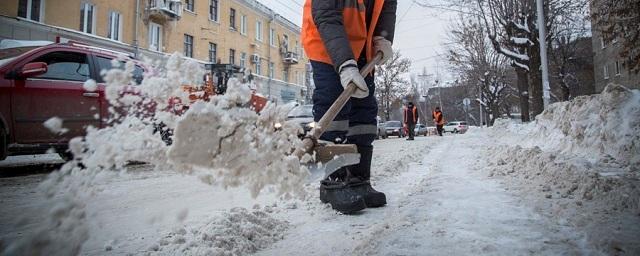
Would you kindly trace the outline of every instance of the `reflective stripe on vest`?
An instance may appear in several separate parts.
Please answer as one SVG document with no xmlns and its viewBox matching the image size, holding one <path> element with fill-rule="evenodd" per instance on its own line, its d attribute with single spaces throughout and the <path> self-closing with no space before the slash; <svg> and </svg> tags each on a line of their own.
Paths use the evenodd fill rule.
<svg viewBox="0 0 640 256">
<path fill-rule="evenodd" d="M 375 0 L 373 13 L 369 29 L 366 28 L 366 13 L 364 0 L 344 0 L 343 12 L 343 19 L 344 27 L 355 59 L 357 59 L 365 49 L 367 60 L 371 60 L 374 54 L 372 43 L 373 34 L 383 7 L 384 0 Z M 302 29 L 301 33 L 302 41 L 305 52 L 309 59 L 329 64 L 333 64 L 318 30 L 313 20 L 312 13 L 312 1 L 328 1 L 326 0 L 306 0 L 304 7 Z M 368 47 L 364 49 L 366 44 Z"/>
</svg>

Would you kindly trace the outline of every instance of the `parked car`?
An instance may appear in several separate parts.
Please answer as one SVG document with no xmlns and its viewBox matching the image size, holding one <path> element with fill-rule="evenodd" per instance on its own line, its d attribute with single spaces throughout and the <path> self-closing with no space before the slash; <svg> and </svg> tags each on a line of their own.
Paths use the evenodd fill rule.
<svg viewBox="0 0 640 256">
<path fill-rule="evenodd" d="M 18 45 L 13 48 L 0 49 L 0 160 L 4 159 L 10 154 L 32 154 L 43 153 L 54 147 L 64 158 L 69 156 L 65 154 L 69 139 L 85 135 L 85 127 L 90 126 L 99 128 L 104 127 L 109 116 L 109 105 L 105 97 L 105 85 L 100 72 L 104 69 L 111 69 L 111 61 L 123 53 L 76 43 L 56 43 L 47 45 Z M 60 117 L 64 122 L 64 127 L 69 130 L 63 134 L 55 134 L 44 127 L 43 123 L 52 117 Z M 138 82 L 142 80 L 145 69 L 141 63 L 133 61 L 136 65 L 132 75 Z M 98 83 L 95 91 L 88 91 L 83 88 L 83 83 L 91 78 Z"/>
<path fill-rule="evenodd" d="M 459 133 L 463 134 L 468 130 L 468 126 L 466 122 L 462 121 L 455 121 L 447 123 L 443 128 L 443 130 L 446 134 L 446 132 L 455 133 Z"/>
<path fill-rule="evenodd" d="M 402 123 L 399 121 L 388 121 L 385 123 L 385 127 L 386 135 L 389 136 L 396 136 L 400 137 L 400 138 L 405 136 L 405 132 Z"/>
<path fill-rule="evenodd" d="M 417 136 L 424 135 L 422 136 L 427 136 L 428 134 L 428 130 L 426 125 L 422 124 L 416 124 L 416 126 L 414 130 L 414 134 Z"/>
<path fill-rule="evenodd" d="M 386 132 L 386 127 L 385 122 L 381 121 L 378 117 L 377 128 L 377 134 L 376 139 L 381 139 L 379 138 L 386 139 L 388 136 Z"/>
<path fill-rule="evenodd" d="M 303 133 L 300 135 L 304 136 L 313 128 L 315 124 L 312 109 L 313 111 L 313 105 L 299 105 L 290 110 L 287 116 L 287 120 L 292 121 L 297 123 L 301 126 Z"/>
</svg>

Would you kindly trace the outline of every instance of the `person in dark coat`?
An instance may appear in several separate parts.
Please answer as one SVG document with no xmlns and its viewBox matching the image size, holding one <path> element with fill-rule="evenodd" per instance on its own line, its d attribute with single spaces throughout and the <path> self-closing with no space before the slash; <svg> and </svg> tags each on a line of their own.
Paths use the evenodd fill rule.
<svg viewBox="0 0 640 256">
<path fill-rule="evenodd" d="M 368 207 L 378 207 L 386 204 L 386 197 L 384 193 L 374 190 L 369 182 L 373 147 L 372 143 L 377 135 L 377 103 L 374 92 L 375 88 L 373 73 L 362 76 L 359 71 L 368 62 L 372 60 L 376 54 L 381 53 L 383 59 L 381 64 L 391 58 L 396 19 L 397 0 L 307 0 L 304 6 L 302 30 L 302 43 L 312 66 L 315 89 L 313 93 L 313 113 L 316 123 L 320 119 L 343 91 L 351 82 L 358 88 L 320 139 L 334 142 L 355 144 L 361 157 L 359 164 L 340 169 L 327 180 L 322 180 L 320 188 L 320 198 L 323 203 L 330 203 L 335 210 L 345 213 L 352 213 Z"/>
<path fill-rule="evenodd" d="M 418 113 L 417 108 L 418 107 L 414 106 L 413 102 L 409 102 L 405 108 L 404 109 L 404 122 L 406 129 L 407 127 L 409 138 L 408 136 L 407 140 L 414 140 L 415 132 L 415 127 L 418 121 Z"/>
</svg>

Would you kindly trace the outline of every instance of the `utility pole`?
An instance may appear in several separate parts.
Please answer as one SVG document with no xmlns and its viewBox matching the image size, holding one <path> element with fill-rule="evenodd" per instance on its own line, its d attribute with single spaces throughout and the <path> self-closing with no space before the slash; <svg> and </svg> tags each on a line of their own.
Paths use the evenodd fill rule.
<svg viewBox="0 0 640 256">
<path fill-rule="evenodd" d="M 547 109 L 550 99 L 550 89 L 549 82 L 548 65 L 546 43 L 546 28 L 543 4 L 543 0 L 537 0 L 537 20 L 539 32 L 539 39 L 541 59 L 542 74 L 543 86 L 543 101 L 544 109 Z"/>
</svg>

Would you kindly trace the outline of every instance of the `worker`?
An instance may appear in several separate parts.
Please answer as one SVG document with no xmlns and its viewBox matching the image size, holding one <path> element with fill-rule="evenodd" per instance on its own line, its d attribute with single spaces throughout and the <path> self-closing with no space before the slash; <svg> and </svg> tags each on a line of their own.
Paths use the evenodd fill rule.
<svg viewBox="0 0 640 256">
<path fill-rule="evenodd" d="M 391 58 L 396 16 L 397 0 L 306 0 L 304 8 L 302 30 L 302 38 L 303 46 L 312 66 L 315 89 L 313 93 L 313 115 L 316 122 L 320 119 L 348 85 L 353 82 L 358 88 L 320 139 L 333 142 L 355 144 L 361 157 L 359 164 L 342 168 L 337 171 L 326 180 L 321 181 L 320 192 L 320 201 L 331 204 L 333 209 L 343 213 L 353 213 L 369 207 L 380 207 L 386 204 L 386 195 L 372 188 L 370 183 L 371 163 L 373 148 L 372 143 L 377 134 L 376 118 L 378 110 L 374 94 L 375 88 L 373 73 L 369 74 L 364 77 L 358 71 L 378 53 L 382 54 L 383 59 L 379 65 Z"/>
<path fill-rule="evenodd" d="M 405 108 L 404 109 L 404 124 L 408 131 L 409 136 L 406 140 L 414 140 L 415 132 L 415 127 L 418 121 L 418 114 L 417 109 L 413 102 L 409 102 Z"/>
<path fill-rule="evenodd" d="M 443 114 L 440 109 L 440 107 L 436 107 L 434 111 L 433 112 L 432 117 L 437 129 L 438 134 L 439 136 L 443 136 L 443 132 L 444 120 Z"/>
</svg>

